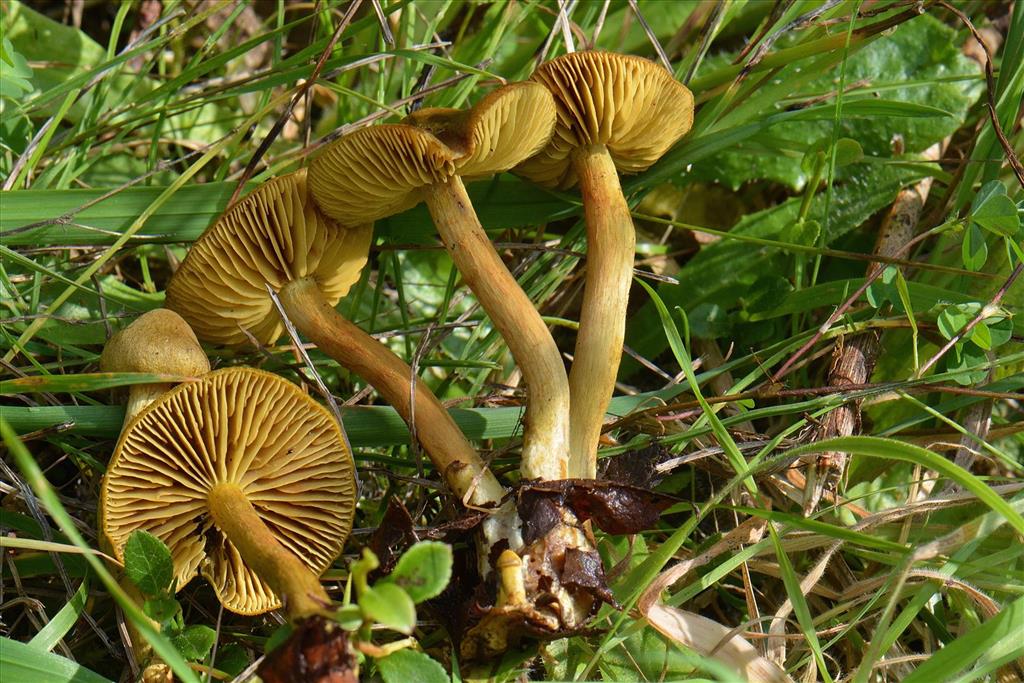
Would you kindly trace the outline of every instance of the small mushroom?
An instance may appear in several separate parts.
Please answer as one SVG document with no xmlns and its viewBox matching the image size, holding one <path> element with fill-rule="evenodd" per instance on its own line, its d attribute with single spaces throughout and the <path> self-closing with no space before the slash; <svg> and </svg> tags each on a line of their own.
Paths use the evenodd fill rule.
<svg viewBox="0 0 1024 683">
<path fill-rule="evenodd" d="M 100 369 L 104 372 L 130 372 L 178 375 L 185 377 L 196 377 L 206 374 L 210 369 L 209 361 L 193 331 L 182 317 L 169 309 L 155 309 L 140 316 L 128 326 L 111 337 L 106 344 L 100 358 Z M 129 388 L 124 425 L 144 408 L 161 395 L 173 387 L 172 383 L 133 384 Z"/>
<path fill-rule="evenodd" d="M 210 372 L 210 364 L 193 331 L 179 315 L 167 309 L 155 309 L 140 316 L 124 329 L 116 333 L 108 340 L 100 357 L 100 369 L 105 372 L 139 372 L 198 377 Z M 131 622 L 126 622 L 135 661 L 143 668 L 145 680 L 160 681 L 173 679 L 170 668 L 153 653 L 152 647 Z M 142 410 L 175 386 L 171 382 L 130 385 L 123 426 L 127 426 Z M 144 598 L 136 586 L 124 577 L 119 570 L 115 570 L 123 589 L 140 607 L 144 602 Z M 100 546 L 104 553 L 113 554 L 112 550 L 101 533 Z M 155 621 L 150 625 L 159 631 L 160 625 Z"/>
<path fill-rule="evenodd" d="M 497 505 L 505 491 L 426 384 L 416 379 L 414 396 L 410 396 L 411 367 L 387 348 L 337 312 L 334 306 L 356 281 L 367 260 L 373 225 L 361 219 L 351 228 L 342 227 L 319 211 L 310 196 L 304 169 L 267 182 L 228 209 L 194 245 L 167 287 L 167 306 L 181 313 L 204 341 L 228 345 L 246 345 L 249 334 L 262 344 L 274 343 L 285 329 L 266 287 L 274 289 L 287 316 L 301 335 L 312 340 L 323 352 L 370 383 L 411 426 L 415 410 L 415 433 L 445 480 L 460 498 L 469 493 L 472 505 Z"/>
<path fill-rule="evenodd" d="M 560 479 L 568 475 L 569 391 L 564 364 L 549 331 L 536 309 L 503 263 L 480 224 L 461 178 L 492 175 L 509 169 L 539 151 L 550 139 L 555 114 L 553 101 L 546 89 L 534 83 L 516 83 L 495 90 L 468 111 L 430 109 L 418 113 L 402 124 L 388 124 L 357 130 L 329 144 L 310 166 L 310 186 L 315 200 L 328 215 L 344 224 L 375 221 L 425 202 L 442 240 L 465 281 L 504 338 L 524 378 L 528 391 L 521 472 L 525 478 Z"/>
<path fill-rule="evenodd" d="M 289 616 L 296 620 L 319 613 L 331 602 L 317 578 L 339 554 L 352 525 L 357 495 L 352 458 L 336 420 L 323 408 L 288 381 L 269 373 L 240 366 L 212 372 L 200 381 L 177 386 L 137 415 L 123 432 L 103 482 L 101 497 L 103 533 L 120 560 L 130 534 L 139 529 L 152 533 L 170 547 L 178 589 L 200 572 L 210 582 L 224 607 L 239 614 L 254 615 L 276 608 L 283 602 Z"/>
<path fill-rule="evenodd" d="M 557 124 L 549 146 L 517 167 L 514 172 L 543 185 L 564 189 L 579 184 L 587 226 L 587 278 L 573 363 L 569 379 L 571 391 L 571 477 L 593 478 L 596 474 L 596 451 L 605 412 L 612 396 L 623 347 L 626 310 L 635 252 L 635 229 L 616 173 L 636 173 L 647 169 L 692 127 L 693 94 L 660 65 L 639 57 L 593 51 L 566 54 L 541 65 L 530 79 L 549 88 L 557 104 Z"/>
</svg>

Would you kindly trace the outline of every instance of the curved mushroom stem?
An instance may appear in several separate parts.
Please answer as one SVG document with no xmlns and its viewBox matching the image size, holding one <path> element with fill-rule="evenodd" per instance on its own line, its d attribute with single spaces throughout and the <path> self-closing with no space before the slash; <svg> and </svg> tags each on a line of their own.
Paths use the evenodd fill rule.
<svg viewBox="0 0 1024 683">
<path fill-rule="evenodd" d="M 569 385 L 561 357 L 550 332 L 532 303 L 503 263 L 480 224 L 461 179 L 454 175 L 448 182 L 435 184 L 425 191 L 426 203 L 443 242 L 466 283 L 474 293 L 504 339 L 527 384 L 528 397 L 524 420 L 525 426 L 521 468 L 522 477 L 529 479 L 556 480 L 568 477 L 569 441 Z"/>
<path fill-rule="evenodd" d="M 587 277 L 573 362 L 569 377 L 572 398 L 571 411 L 571 455 L 570 476 L 584 478 L 596 477 L 597 449 L 606 410 L 613 394 L 623 346 L 626 315 L 635 251 L 635 228 L 622 192 L 614 162 L 604 145 L 593 145 L 576 150 L 573 159 L 583 200 L 587 233 Z"/>
<path fill-rule="evenodd" d="M 246 565 L 265 581 L 282 600 L 291 620 L 299 620 L 316 614 L 324 610 L 331 602 L 319 579 L 293 554 L 282 546 L 260 517 L 240 487 L 232 482 L 215 485 L 210 491 L 207 500 L 212 519 L 216 525 L 235 546 Z"/>
<path fill-rule="evenodd" d="M 123 425 L 127 425 L 134 417 L 154 401 L 162 395 L 173 388 L 176 385 L 172 383 L 155 383 L 151 384 L 146 384 L 130 385 L 124 418 Z"/>
<path fill-rule="evenodd" d="M 290 282 L 281 289 L 278 295 L 286 313 L 299 332 L 314 342 L 322 351 L 371 384 L 411 427 L 448 485 L 460 498 L 472 491 L 468 502 L 479 506 L 496 505 L 504 498 L 505 491 L 437 398 L 421 380 L 416 379 L 414 401 L 411 389 L 412 369 L 401 359 L 382 344 L 339 314 L 323 295 L 315 281 L 305 278 Z"/>
</svg>

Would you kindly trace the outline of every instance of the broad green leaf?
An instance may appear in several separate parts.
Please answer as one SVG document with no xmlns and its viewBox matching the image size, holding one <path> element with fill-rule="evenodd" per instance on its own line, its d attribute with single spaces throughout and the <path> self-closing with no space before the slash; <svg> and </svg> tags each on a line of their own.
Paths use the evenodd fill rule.
<svg viewBox="0 0 1024 683">
<path fill-rule="evenodd" d="M 1016 236 L 1020 228 L 1020 217 L 1014 203 L 1006 193 L 1005 186 L 997 179 L 987 184 L 980 190 L 970 217 L 972 222 L 990 231 L 1002 236 L 1012 238 Z"/>
<path fill-rule="evenodd" d="M 424 653 L 416 650 L 404 648 L 376 661 L 379 672 L 385 683 L 408 683 L 412 681 L 419 683 L 449 683 L 451 679 L 440 663 Z"/>
<path fill-rule="evenodd" d="M 792 255 L 779 248 L 757 246 L 724 238 L 702 248 L 675 276 L 679 284 L 661 284 L 657 290 L 669 310 L 679 306 L 690 312 L 703 303 L 714 303 L 727 310 L 737 308 L 726 319 L 734 325 L 741 319 L 746 298 L 757 291 L 757 281 L 768 275 L 789 276 Z M 823 226 L 822 243 L 828 244 L 856 229 L 880 209 L 891 204 L 893 198 L 903 185 L 917 179 L 916 174 L 887 166 L 857 165 L 860 181 L 835 188 L 826 219 L 826 200 L 820 194 L 813 199 L 808 218 Z M 777 240 L 786 228 L 798 220 L 801 198 L 795 197 L 773 207 L 744 216 L 730 231 L 732 235 Z M 668 350 L 654 304 L 647 302 L 627 322 L 626 344 L 643 356 L 653 358 Z M 624 356 L 619 377 L 625 377 L 640 367 L 633 359 Z M 729 338 L 735 330 L 725 330 L 721 337 Z M 753 342 L 744 338 L 744 345 L 748 346 Z"/>
<path fill-rule="evenodd" d="M 153 596 L 158 595 L 170 588 L 174 574 L 173 564 L 170 551 L 165 544 L 149 532 L 137 530 L 130 535 L 124 549 L 125 573 L 144 595 Z"/>
<path fill-rule="evenodd" d="M 203 659 L 208 655 L 216 640 L 216 632 L 211 628 L 205 625 L 192 625 L 187 627 L 180 632 L 171 636 L 172 642 L 185 659 L 194 661 Z"/>
<path fill-rule="evenodd" d="M 359 597 L 359 605 L 366 618 L 393 630 L 406 634 L 410 634 L 415 626 L 416 620 L 415 604 L 409 594 L 401 588 L 393 584 L 379 582 L 361 593 Z"/>
<path fill-rule="evenodd" d="M 403 553 L 391 574 L 387 577 L 386 581 L 394 584 L 405 590 L 415 603 L 419 603 L 439 595 L 447 585 L 451 577 L 453 562 L 452 548 L 445 543 L 434 541 L 422 541 L 415 544 Z"/>
<path fill-rule="evenodd" d="M 274 631 L 266 641 L 264 645 L 264 651 L 268 654 L 283 644 L 291 636 L 294 631 L 294 627 L 287 623 L 282 625 Z"/>
<path fill-rule="evenodd" d="M 977 65 L 962 55 L 956 31 L 935 17 L 925 15 L 897 26 L 892 33 L 852 48 L 845 61 L 847 87 L 867 82 L 844 95 L 838 114 L 839 132 L 833 131 L 837 102 L 834 96 L 841 68 L 841 54 L 793 60 L 744 93 L 745 101 L 722 119 L 729 127 L 750 123 L 777 112 L 782 102 L 795 104 L 829 94 L 828 104 L 817 113 L 801 115 L 812 120 L 790 121 L 774 124 L 755 142 L 741 142 L 693 163 L 693 170 L 684 177 L 699 180 L 715 180 L 735 189 L 750 181 L 767 180 L 782 183 L 797 191 L 807 181 L 807 173 L 800 168 L 800 157 L 807 148 L 820 141 L 831 141 L 834 135 L 856 141 L 867 158 L 892 159 L 894 140 L 901 140 L 908 156 L 918 153 L 959 129 L 980 92 L 977 86 L 980 78 Z M 724 53 L 706 60 L 699 78 L 732 68 L 732 54 Z M 839 178 L 858 179 L 861 172 L 854 167 L 840 167 Z M 881 101 L 864 98 L 867 89 Z"/>
<path fill-rule="evenodd" d="M 971 386 L 985 381 L 989 371 L 983 367 L 987 360 L 986 352 L 975 344 L 962 342 L 955 345 L 953 349 L 944 356 L 944 367 L 946 372 L 955 373 L 952 378 L 962 386 Z"/>
<path fill-rule="evenodd" d="M 980 308 L 980 304 L 976 303 L 964 304 L 946 306 L 939 315 L 936 320 L 938 328 L 940 332 L 946 340 L 953 339 L 969 322 L 977 313 Z"/>
<path fill-rule="evenodd" d="M 46 683 L 113 683 L 107 679 L 73 661 L 22 642 L 13 640 L 6 637 L 0 637 L 0 671 L 5 682 Z"/>
<path fill-rule="evenodd" d="M 992 348 L 992 337 L 991 332 L 988 327 L 984 322 L 980 322 L 974 327 L 969 336 L 970 341 L 982 349 L 989 350 Z"/>
<path fill-rule="evenodd" d="M 143 610 L 145 614 L 158 623 L 163 624 L 170 621 L 180 612 L 181 608 L 177 600 L 171 595 L 161 595 L 146 599 L 143 605 Z"/>
<path fill-rule="evenodd" d="M 601 655 L 597 665 L 603 676 L 602 680 L 623 681 L 691 680 L 695 666 L 697 657 L 694 653 L 686 651 L 649 626 L 638 631 L 630 633 L 622 644 Z"/>
<path fill-rule="evenodd" d="M 864 152 L 860 143 L 853 139 L 849 138 L 841 138 L 836 141 L 836 146 L 835 150 L 836 158 L 835 162 L 837 167 L 841 167 L 860 162 L 864 159 Z"/>
<path fill-rule="evenodd" d="M 362 612 L 357 604 L 349 604 L 334 610 L 331 614 L 332 619 L 338 623 L 342 628 L 348 631 L 354 631 L 361 625 L 363 618 Z"/>
<path fill-rule="evenodd" d="M 247 649 L 239 643 L 231 642 L 217 648 L 215 667 L 218 669 L 236 677 L 250 664 L 250 661 Z"/>
<path fill-rule="evenodd" d="M 883 274 L 870 285 L 865 293 L 866 298 L 873 308 L 879 308 L 888 303 L 894 303 L 899 300 L 899 293 L 895 284 L 897 276 L 900 271 L 898 267 L 893 265 L 889 265 L 883 270 Z"/>
<path fill-rule="evenodd" d="M 985 320 L 986 326 L 989 332 L 991 348 L 995 349 L 1010 341 L 1013 333 L 1013 320 L 1009 318 L 1003 318 L 993 317 Z"/>
<path fill-rule="evenodd" d="M 843 301 L 863 283 L 863 277 L 831 281 L 789 293 L 771 309 L 751 316 L 752 321 L 766 320 L 815 309 L 829 305 L 837 305 Z M 913 309 L 923 311 L 933 307 L 938 300 L 955 303 L 967 303 L 974 300 L 974 297 L 949 289 L 908 281 L 907 286 L 908 292 Z M 887 292 L 883 291 L 879 298 L 881 303 L 887 300 Z M 872 290 L 876 281 L 868 291 Z"/>
<path fill-rule="evenodd" d="M 0 97 L 15 100 L 32 90 L 31 80 L 33 71 L 24 57 L 17 52 L 5 34 L 0 41 L 0 59 L 3 63 L 0 67 Z"/>
<path fill-rule="evenodd" d="M 981 271 L 988 258 L 988 248 L 983 231 L 972 221 L 964 230 L 961 249 L 962 261 L 965 268 L 972 271 Z"/>
</svg>

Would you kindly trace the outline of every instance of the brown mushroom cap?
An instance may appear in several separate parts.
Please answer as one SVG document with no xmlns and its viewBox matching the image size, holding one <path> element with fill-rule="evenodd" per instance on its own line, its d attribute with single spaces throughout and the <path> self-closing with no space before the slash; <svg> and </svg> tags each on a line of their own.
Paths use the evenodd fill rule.
<svg viewBox="0 0 1024 683">
<path fill-rule="evenodd" d="M 385 124 L 357 130 L 340 138 L 326 147 L 312 162 L 309 172 L 309 185 L 316 203 L 330 217 L 345 224 L 369 223 L 411 208 L 423 200 L 421 189 L 436 182 L 443 182 L 455 173 L 455 160 L 458 155 L 430 133 L 410 125 L 400 124 Z"/>
<path fill-rule="evenodd" d="M 281 544 L 319 576 L 338 555 L 351 528 L 357 496 L 352 458 L 338 425 L 327 411 L 286 380 L 264 371 L 238 367 L 215 371 L 199 382 L 180 385 L 139 414 L 123 432 L 102 485 L 103 531 L 119 559 L 123 559 L 124 546 L 133 531 L 143 529 L 160 538 L 171 549 L 178 589 L 190 581 L 198 570 L 210 582 L 225 608 L 241 614 L 258 614 L 278 607 L 281 603 L 264 581 L 246 567 L 235 547 L 214 526 L 206 509 L 208 492 L 217 484 L 236 483 Z"/>
<path fill-rule="evenodd" d="M 557 106 L 557 122 L 551 142 L 544 150 L 518 167 L 516 172 L 535 182 L 552 187 L 567 188 L 575 185 L 576 177 L 571 162 L 572 150 L 589 145 L 605 145 L 620 173 L 637 173 L 648 168 L 691 128 L 693 117 L 693 95 L 662 66 L 643 58 L 599 51 L 585 51 L 567 54 L 541 65 L 530 79 L 546 86 L 554 95 Z"/>
<path fill-rule="evenodd" d="M 100 369 L 104 372 L 133 372 L 171 374 L 185 376 L 201 376 L 210 370 L 209 361 L 192 329 L 183 318 L 173 311 L 166 309 L 155 309 L 140 316 L 128 326 L 112 336 L 105 345 L 100 360 Z"/>
<path fill-rule="evenodd" d="M 243 345 L 248 341 L 243 328 L 265 345 L 276 341 L 283 332 L 283 324 L 266 289 L 268 283 L 276 292 L 290 281 L 306 277 L 315 279 L 321 291 L 332 304 L 336 303 L 358 279 L 367 259 L 373 226 L 365 224 L 345 229 L 322 214 L 310 198 L 305 169 L 266 182 L 227 210 L 195 243 L 168 286 L 166 305 L 181 314 L 204 341 L 225 345 Z"/>
<path fill-rule="evenodd" d="M 429 131 L 461 156 L 455 161 L 458 175 L 466 177 L 484 176 L 506 171 L 539 152 L 551 140 L 556 114 L 555 101 L 550 92 L 541 84 L 527 81 L 509 84 L 492 91 L 469 110 L 434 108 L 423 109 L 408 116 L 405 122 Z"/>
<path fill-rule="evenodd" d="M 510 84 L 494 90 L 470 110 L 431 108 L 418 111 L 399 124 L 388 124 L 357 130 L 330 144 L 310 165 L 310 184 L 314 198 L 323 211 L 339 222 L 371 222 L 410 209 L 424 199 L 423 187 L 447 181 L 453 175 L 472 177 L 487 176 L 507 170 L 541 150 L 551 137 L 555 115 L 554 99 L 546 88 L 538 84 L 525 82 Z"/>
</svg>

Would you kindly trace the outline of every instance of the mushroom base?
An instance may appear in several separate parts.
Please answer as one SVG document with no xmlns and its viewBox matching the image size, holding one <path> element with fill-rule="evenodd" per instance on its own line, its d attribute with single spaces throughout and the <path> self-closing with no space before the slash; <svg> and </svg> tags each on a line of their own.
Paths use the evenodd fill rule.
<svg viewBox="0 0 1024 683">
<path fill-rule="evenodd" d="M 528 506 L 524 519 L 529 541 L 520 554 L 509 550 L 503 551 L 496 564 L 498 583 L 497 600 L 479 622 L 467 631 L 460 646 L 460 654 L 467 661 L 490 659 L 498 656 L 525 640 L 552 640 L 584 631 L 587 622 L 598 602 L 611 600 L 589 525 L 580 523 L 570 509 L 540 497 Z"/>
</svg>

